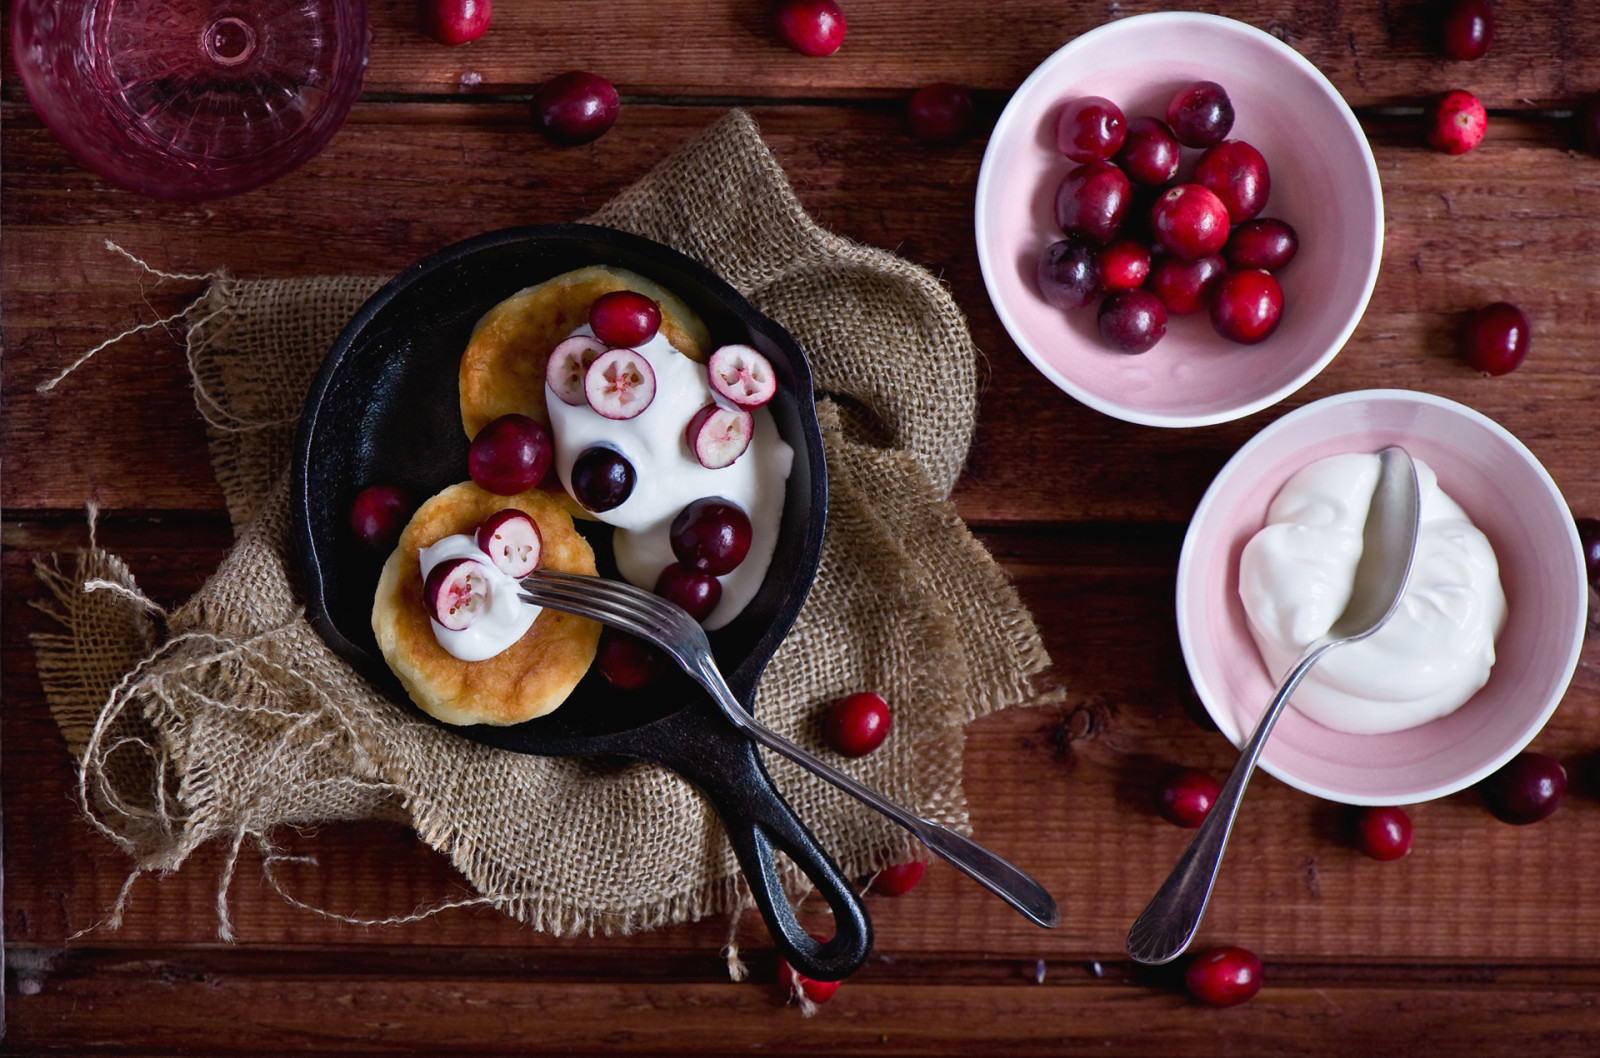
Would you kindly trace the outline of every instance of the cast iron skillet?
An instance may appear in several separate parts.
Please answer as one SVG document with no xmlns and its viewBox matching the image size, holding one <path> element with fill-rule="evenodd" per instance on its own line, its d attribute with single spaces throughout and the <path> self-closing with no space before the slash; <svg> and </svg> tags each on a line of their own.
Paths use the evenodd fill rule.
<svg viewBox="0 0 1600 1058">
<path fill-rule="evenodd" d="M 371 604 L 384 557 L 354 540 L 347 525 L 349 504 L 360 489 L 377 483 L 399 484 L 419 500 L 468 477 L 456 382 L 459 360 L 475 322 L 490 307 L 522 288 L 584 265 L 609 263 L 649 276 L 677 294 L 702 316 L 716 341 L 752 344 L 771 359 L 780 383 L 771 407 L 778 430 L 796 452 L 775 554 L 758 596 L 737 619 L 710 636 L 719 665 L 739 700 L 750 709 L 761 672 L 797 616 L 818 567 L 826 510 L 825 468 L 809 369 L 798 343 L 715 274 L 674 250 L 635 236 L 582 224 L 503 229 L 457 243 L 407 268 L 366 302 L 334 343 L 310 389 L 296 438 L 292 504 L 303 589 L 311 622 L 334 650 L 399 703 L 421 716 L 382 659 L 370 627 Z M 560 710 L 518 725 L 450 727 L 457 734 L 501 748 L 546 756 L 609 755 L 652 761 L 680 773 L 706 796 L 721 817 L 758 906 L 780 951 L 802 975 L 835 981 L 861 967 L 871 947 L 871 925 L 851 885 L 774 787 L 754 745 L 681 673 L 641 691 L 619 692 L 591 671 Z M 806 874 L 835 912 L 836 936 L 818 943 L 800 926 L 779 885 L 774 850 L 784 851 Z M 602 575 L 613 574 L 608 527 L 580 524 L 594 544 Z"/>
</svg>

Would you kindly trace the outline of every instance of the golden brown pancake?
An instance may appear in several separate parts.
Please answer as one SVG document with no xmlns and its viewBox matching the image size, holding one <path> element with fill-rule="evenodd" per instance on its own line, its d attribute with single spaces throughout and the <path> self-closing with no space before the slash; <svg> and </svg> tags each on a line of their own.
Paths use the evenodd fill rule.
<svg viewBox="0 0 1600 1058">
<path fill-rule="evenodd" d="M 493 495 L 468 482 L 449 487 L 426 502 L 413 516 L 384 567 L 375 596 L 371 623 L 383 656 L 418 706 L 446 724 L 513 724 L 548 713 L 560 705 L 586 673 L 595 655 L 601 626 L 594 621 L 546 608 L 518 641 L 487 661 L 467 662 L 453 657 L 436 641 L 423 601 L 423 582 L 419 561 L 419 550 L 455 533 L 471 534 L 486 517 L 508 506 L 521 510 L 535 520 L 544 541 L 540 567 L 593 576 L 596 572 L 592 548 L 575 530 L 571 518 L 553 497 L 536 489 L 514 496 Z"/>
<path fill-rule="evenodd" d="M 544 396 L 545 366 L 553 347 L 586 321 L 591 304 L 602 295 L 623 289 L 634 290 L 659 302 L 662 314 L 661 332 L 676 349 L 703 363 L 711 351 L 710 333 L 701 319 L 677 296 L 647 278 L 627 270 L 590 265 L 523 290 L 493 307 L 479 320 L 460 363 L 459 392 L 463 426 L 470 439 L 487 423 L 504 414 L 521 413 L 549 425 Z"/>
</svg>

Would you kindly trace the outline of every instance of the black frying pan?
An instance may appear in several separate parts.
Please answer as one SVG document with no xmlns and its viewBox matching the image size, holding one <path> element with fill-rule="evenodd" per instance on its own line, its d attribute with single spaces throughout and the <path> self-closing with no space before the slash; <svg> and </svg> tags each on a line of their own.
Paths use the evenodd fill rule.
<svg viewBox="0 0 1600 1058">
<path fill-rule="evenodd" d="M 346 523 L 349 504 L 360 488 L 379 483 L 398 484 L 420 500 L 466 478 L 468 441 L 459 422 L 458 363 L 475 322 L 489 308 L 524 287 L 589 264 L 608 264 L 636 271 L 668 287 L 698 312 L 717 341 L 750 343 L 771 359 L 780 383 L 771 407 L 779 432 L 796 451 L 776 551 L 759 594 L 736 620 L 711 635 L 713 650 L 732 690 L 749 710 L 762 671 L 801 609 L 819 560 L 826 510 L 826 475 L 809 369 L 799 345 L 784 330 L 752 309 L 727 283 L 688 257 L 648 240 L 595 226 L 557 225 L 500 230 L 457 243 L 407 268 L 365 303 L 331 347 L 307 397 L 296 439 L 292 504 L 303 585 L 310 621 L 334 650 L 399 703 L 421 715 L 382 659 L 369 626 L 372 601 L 383 558 L 354 540 Z M 722 819 L 758 906 L 780 951 L 802 975 L 835 981 L 861 967 L 871 947 L 871 925 L 850 883 L 775 788 L 754 747 L 681 673 L 639 691 L 620 692 L 591 671 L 560 710 L 518 725 L 451 727 L 462 736 L 505 749 L 546 756 L 607 755 L 649 760 L 680 773 L 706 796 Z M 779 884 L 774 851 L 787 853 L 825 897 L 836 918 L 835 937 L 818 943 L 800 926 Z M 593 541 L 602 575 L 612 574 L 608 527 L 581 525 Z"/>
</svg>

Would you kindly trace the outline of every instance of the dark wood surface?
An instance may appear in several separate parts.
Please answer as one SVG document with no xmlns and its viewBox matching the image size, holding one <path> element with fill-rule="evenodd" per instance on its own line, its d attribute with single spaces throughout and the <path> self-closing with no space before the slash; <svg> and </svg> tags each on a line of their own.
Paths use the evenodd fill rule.
<svg viewBox="0 0 1600 1058">
<path fill-rule="evenodd" d="M 1242 1008 L 1212 1012 L 1184 998 L 1172 970 L 1140 971 L 1121 954 L 1124 931 L 1188 840 L 1152 811 L 1154 786 L 1175 765 L 1226 770 L 1232 748 L 1188 716 L 1170 601 L 1181 533 L 1207 482 L 1239 445 L 1287 409 L 1335 392 L 1381 385 L 1428 390 L 1480 409 L 1520 436 L 1546 465 L 1577 514 L 1600 514 L 1600 160 L 1576 151 L 1570 109 L 1600 86 L 1600 27 L 1570 2 L 1502 3 L 1494 51 L 1475 65 L 1436 58 L 1426 3 L 1237 2 L 1225 12 L 1275 33 L 1315 61 L 1358 110 L 1383 178 L 1387 228 L 1383 268 L 1366 317 L 1334 364 L 1284 405 L 1221 427 L 1164 432 L 1106 419 L 1045 384 L 1008 339 L 985 295 L 972 240 L 971 203 L 986 133 L 1012 88 L 1056 47 L 1109 17 L 1106 6 L 1075 2 L 847 3 L 851 35 L 837 57 L 807 61 L 773 40 L 759 2 L 501 4 L 486 39 L 448 50 L 418 35 L 411 2 L 373 3 L 374 44 L 365 94 L 328 148 L 299 171 L 246 195 L 198 205 L 159 204 L 112 188 L 74 163 L 31 113 L 7 54 L 0 108 L 4 372 L 0 792 L 4 805 L 7 1048 L 22 1053 L 166 1054 L 476 1052 L 1043 1054 L 1600 1054 L 1600 799 L 1576 780 L 1600 748 L 1600 682 L 1591 645 L 1563 705 L 1534 745 L 1572 767 L 1576 788 L 1549 822 L 1517 829 L 1493 821 L 1471 791 L 1416 807 L 1416 851 L 1396 864 L 1370 862 L 1350 846 L 1343 811 L 1263 776 L 1255 782 L 1201 939 L 1247 945 L 1266 961 L 1266 988 Z M 103 247 L 108 238 L 165 270 L 259 277 L 394 271 L 446 243 L 499 226 L 580 218 L 734 104 L 748 106 L 806 206 L 825 227 L 928 266 L 948 281 L 984 354 L 980 428 L 954 500 L 1031 605 L 1070 697 L 1058 707 L 1001 712 L 969 728 L 964 772 L 976 837 L 1034 871 L 1061 900 L 1065 923 L 1054 933 L 1034 928 L 940 863 L 903 899 L 869 898 L 879 943 L 871 963 L 811 1020 L 782 1002 L 769 943 L 752 917 L 739 928 L 752 979 L 733 985 L 718 954 L 728 927 L 723 919 L 626 938 L 552 939 L 492 912 L 462 909 L 398 928 L 349 927 L 287 906 L 245 861 L 229 897 L 238 943 L 217 941 L 213 893 L 222 851 L 204 848 L 174 875 L 137 881 L 123 928 L 76 935 L 105 917 L 129 864 L 76 815 L 70 761 L 42 698 L 27 635 L 48 629 L 30 560 L 85 543 L 84 503 L 103 508 L 101 539 L 163 604 L 188 597 L 231 543 L 178 339 L 157 328 L 110 347 L 48 395 L 34 388 L 106 336 L 181 308 L 196 284 L 155 282 Z M 283 837 L 319 864 L 284 874 L 296 897 L 340 913 L 383 918 L 462 891 L 461 878 L 405 829 L 369 823 Z M 615 79 L 625 99 L 618 125 L 590 148 L 550 148 L 527 125 L 526 93 L 550 74 L 585 67 Z M 1487 380 L 1459 364 L 1453 340 L 1465 311 L 1499 298 L 1518 302 L 1534 322 L 1533 354 L 1516 374 Z M 979 131 L 956 147 L 926 147 L 904 131 L 903 99 L 933 79 L 978 89 Z M 1453 159 L 1424 147 L 1416 108 L 1432 91 L 1473 89 L 1493 111 L 1485 144 Z M 1123 16 L 1163 6 L 1129 1 L 1110 8 Z"/>
</svg>

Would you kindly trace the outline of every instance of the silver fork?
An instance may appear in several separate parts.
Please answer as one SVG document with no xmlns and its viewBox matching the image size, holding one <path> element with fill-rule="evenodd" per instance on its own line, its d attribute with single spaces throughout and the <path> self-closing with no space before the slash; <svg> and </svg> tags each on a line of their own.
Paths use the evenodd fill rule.
<svg viewBox="0 0 1600 1058">
<path fill-rule="evenodd" d="M 823 761 L 754 719 L 740 704 L 716 666 L 705 631 L 686 611 L 665 599 L 623 582 L 540 569 L 520 582 L 525 601 L 597 620 L 658 646 L 707 691 L 729 721 L 755 741 L 797 763 L 906 828 L 933 851 L 1039 925 L 1052 928 L 1059 924 L 1059 913 L 1053 898 L 1038 882 L 1001 857 L 943 825 L 921 818 Z"/>
</svg>

